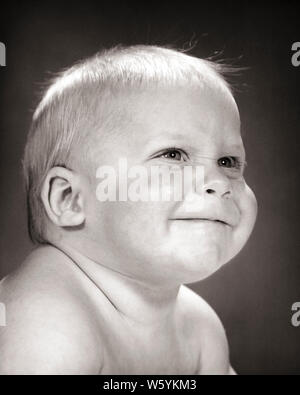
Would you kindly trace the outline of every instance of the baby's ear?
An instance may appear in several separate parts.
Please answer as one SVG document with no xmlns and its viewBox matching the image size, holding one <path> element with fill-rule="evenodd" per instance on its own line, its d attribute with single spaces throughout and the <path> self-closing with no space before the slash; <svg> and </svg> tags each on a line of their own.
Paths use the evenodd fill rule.
<svg viewBox="0 0 300 395">
<path fill-rule="evenodd" d="M 58 226 L 63 227 L 68 227 L 77 226 L 83 224 L 85 220 L 83 192 L 79 175 L 72 171 L 62 167 L 57 166 L 50 169 L 42 186 L 41 197 L 48 216 L 51 221 Z"/>
</svg>

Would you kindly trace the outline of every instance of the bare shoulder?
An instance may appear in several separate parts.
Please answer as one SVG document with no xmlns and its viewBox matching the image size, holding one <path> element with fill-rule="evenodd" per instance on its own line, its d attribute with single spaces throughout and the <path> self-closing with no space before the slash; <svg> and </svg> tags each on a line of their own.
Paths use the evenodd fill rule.
<svg viewBox="0 0 300 395">
<path fill-rule="evenodd" d="M 189 322 L 191 334 L 194 342 L 195 348 L 199 354 L 199 359 L 198 374 L 234 374 L 234 370 L 231 368 L 229 358 L 229 350 L 227 338 L 225 330 L 221 321 L 217 314 L 207 302 L 197 294 L 186 286 L 182 286 L 180 292 L 180 296 L 183 313 L 185 317 L 185 322 Z"/>
<path fill-rule="evenodd" d="M 6 307 L 6 326 L 0 327 L 0 374 L 89 374 L 98 373 L 101 363 L 101 353 L 97 349 L 98 342 L 96 329 L 92 323 L 92 313 L 89 309 L 89 303 L 80 293 L 71 269 L 60 262 L 60 257 L 54 254 L 50 247 L 44 247 L 32 253 L 25 261 L 18 270 L 7 277 L 0 284 L 0 300 Z"/>
</svg>

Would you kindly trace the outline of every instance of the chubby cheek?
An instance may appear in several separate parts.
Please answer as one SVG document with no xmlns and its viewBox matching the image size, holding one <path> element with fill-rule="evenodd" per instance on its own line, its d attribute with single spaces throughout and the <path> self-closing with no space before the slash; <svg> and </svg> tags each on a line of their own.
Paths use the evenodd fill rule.
<svg viewBox="0 0 300 395">
<path fill-rule="evenodd" d="M 234 194 L 236 203 L 240 212 L 240 221 L 235 230 L 234 231 L 234 250 L 233 255 L 236 255 L 243 247 L 247 241 L 251 234 L 254 227 L 257 215 L 257 201 L 253 191 L 246 183 L 244 179 L 243 180 L 237 181 L 234 186 Z"/>
<path fill-rule="evenodd" d="M 99 239 L 105 239 L 104 245 L 108 245 L 113 244 L 115 249 L 125 249 L 128 251 L 133 247 L 139 250 L 145 250 L 155 244 L 155 240 L 163 238 L 166 230 L 166 214 L 169 208 L 162 204 L 147 202 L 118 202 L 98 202 L 95 210 L 96 214 L 94 218 L 95 222 L 94 225 L 97 229 Z"/>
</svg>

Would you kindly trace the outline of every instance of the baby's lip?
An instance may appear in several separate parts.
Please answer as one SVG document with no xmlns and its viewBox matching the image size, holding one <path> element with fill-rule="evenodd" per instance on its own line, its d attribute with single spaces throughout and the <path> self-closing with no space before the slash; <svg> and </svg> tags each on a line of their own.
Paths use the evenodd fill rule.
<svg viewBox="0 0 300 395">
<path fill-rule="evenodd" d="M 207 221 L 216 222 L 233 227 L 237 226 L 240 221 L 240 211 L 236 205 L 233 201 L 228 199 L 228 201 L 224 201 L 223 204 L 209 200 L 201 200 L 197 202 L 192 204 L 186 204 L 177 209 L 176 212 L 172 213 L 169 219 L 171 220 L 192 221 L 190 220 L 199 221 Z"/>
<path fill-rule="evenodd" d="M 202 210 L 196 211 L 194 210 L 190 211 L 184 210 L 180 212 L 174 213 L 170 219 L 170 220 L 187 221 L 207 221 L 216 222 L 233 227 L 239 222 L 238 213 L 234 210 L 225 210 L 218 209 L 214 210 Z"/>
<path fill-rule="evenodd" d="M 182 217 L 170 218 L 170 220 L 175 221 L 173 220 L 184 221 L 204 221 L 217 222 L 226 225 L 233 226 L 227 220 L 216 218 L 195 217 L 190 217 L 184 216 Z"/>
</svg>

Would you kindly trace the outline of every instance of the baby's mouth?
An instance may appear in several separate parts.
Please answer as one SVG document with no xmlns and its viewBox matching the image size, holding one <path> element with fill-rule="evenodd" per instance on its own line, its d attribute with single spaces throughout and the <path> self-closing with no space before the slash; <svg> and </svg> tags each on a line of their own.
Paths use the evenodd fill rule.
<svg viewBox="0 0 300 395">
<path fill-rule="evenodd" d="M 234 207 L 229 207 L 228 209 L 221 207 L 203 207 L 197 210 L 179 210 L 169 217 L 169 220 L 174 221 L 181 221 L 197 223 L 205 225 L 205 223 L 209 224 L 216 224 L 228 227 L 233 228 L 238 224 L 238 214 Z"/>
<path fill-rule="evenodd" d="M 197 222 L 201 223 L 201 222 L 205 223 L 206 222 L 214 223 L 228 226 L 232 227 L 232 225 L 225 221 L 226 220 L 207 218 L 197 218 L 191 217 L 193 218 L 187 217 L 182 217 L 178 218 L 170 218 L 170 221 L 184 221 Z"/>
</svg>

